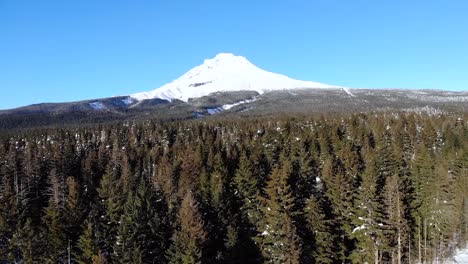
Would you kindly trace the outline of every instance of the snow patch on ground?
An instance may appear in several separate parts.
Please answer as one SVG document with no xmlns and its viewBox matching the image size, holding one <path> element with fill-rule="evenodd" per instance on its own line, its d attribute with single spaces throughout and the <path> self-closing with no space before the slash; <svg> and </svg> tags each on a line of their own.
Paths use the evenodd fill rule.
<svg viewBox="0 0 468 264">
<path fill-rule="evenodd" d="M 130 105 L 136 101 L 132 98 L 130 97 L 126 97 L 128 98 L 122 99 L 122 102 L 126 105 Z"/>
<path fill-rule="evenodd" d="M 411 99 L 429 102 L 468 102 L 468 96 L 449 96 L 449 94 L 446 95 L 448 96 L 438 95 L 426 95 L 412 94 L 408 94 L 407 97 Z"/>
<path fill-rule="evenodd" d="M 224 110 L 228 110 L 234 107 L 242 104 L 249 103 L 253 102 L 257 100 L 255 96 L 254 98 L 241 101 L 231 104 L 227 104 L 222 106 L 222 107 Z"/>
<path fill-rule="evenodd" d="M 415 113 L 419 114 L 423 114 L 423 113 L 428 115 L 433 116 L 439 115 L 444 113 L 442 110 L 434 108 L 429 106 L 424 106 L 426 107 L 415 107 L 407 109 L 404 109 L 403 111 Z"/>
<path fill-rule="evenodd" d="M 91 107 L 95 110 L 101 110 L 106 109 L 106 107 L 103 103 L 99 102 L 93 102 L 89 103 L 90 106 Z"/>
<path fill-rule="evenodd" d="M 217 108 L 208 108 L 206 109 L 209 115 L 213 115 L 223 111 L 223 110 L 225 110 L 220 107 L 215 107 Z"/>
<path fill-rule="evenodd" d="M 468 264 L 468 248 L 464 249 L 461 249 L 457 250 L 457 251 L 452 259 L 442 262 L 445 264 Z"/>
<path fill-rule="evenodd" d="M 205 110 L 209 113 L 207 114 L 213 115 L 232 108 L 239 105 L 253 102 L 257 99 L 255 98 L 251 98 L 253 99 L 249 99 L 237 102 L 232 104 L 228 104 L 213 108 L 208 108 Z"/>
<path fill-rule="evenodd" d="M 367 227 L 366 226 L 364 223 L 363 225 L 356 227 L 353 229 L 352 233 L 354 233 L 358 231 L 363 230 Z"/>
<path fill-rule="evenodd" d="M 454 258 L 455 259 L 455 263 L 464 263 L 468 264 L 468 249 L 463 250 L 459 251 L 458 251 Z"/>
<path fill-rule="evenodd" d="M 349 88 L 342 88 L 345 93 L 352 97 L 355 97 L 355 95 L 351 92 Z"/>
</svg>

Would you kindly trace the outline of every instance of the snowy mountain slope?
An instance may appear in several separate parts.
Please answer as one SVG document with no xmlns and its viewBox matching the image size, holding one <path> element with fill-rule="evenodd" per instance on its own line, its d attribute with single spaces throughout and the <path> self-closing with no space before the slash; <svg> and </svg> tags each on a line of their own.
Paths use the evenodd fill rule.
<svg viewBox="0 0 468 264">
<path fill-rule="evenodd" d="M 212 115 L 259 115 L 283 113 L 287 114 L 332 113 L 352 113 L 376 111 L 399 111 L 430 114 L 451 113 L 468 113 L 468 91 L 453 92 L 441 90 L 377 89 L 351 89 L 314 82 L 295 80 L 283 75 L 269 72 L 258 68 L 243 57 L 227 54 L 219 54 L 215 58 L 206 60 L 202 65 L 196 67 L 172 82 L 152 91 L 126 96 L 111 97 L 72 102 L 35 104 L 14 109 L 0 110 L 0 129 L 24 128 L 65 124 L 76 124 L 131 120 L 144 120 L 153 118 L 159 120 L 180 120 L 206 117 Z"/>
<path fill-rule="evenodd" d="M 205 60 L 203 64 L 192 69 L 177 79 L 153 91 L 134 94 L 130 96 L 140 101 L 148 99 L 153 99 L 157 98 L 171 101 L 176 99 L 187 102 L 189 98 L 197 98 L 221 91 L 241 91 L 246 90 L 251 91 L 255 91 L 261 94 L 266 91 L 290 89 L 303 88 L 338 88 L 340 87 L 315 82 L 303 81 L 292 79 L 284 75 L 274 73 L 263 70 L 250 63 L 246 58 L 228 53 L 220 53 L 213 58 Z"/>
</svg>

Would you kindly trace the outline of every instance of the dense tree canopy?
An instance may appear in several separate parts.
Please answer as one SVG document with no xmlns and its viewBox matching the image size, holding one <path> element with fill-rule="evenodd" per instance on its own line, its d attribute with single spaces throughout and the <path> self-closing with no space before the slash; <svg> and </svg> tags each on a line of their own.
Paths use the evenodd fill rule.
<svg viewBox="0 0 468 264">
<path fill-rule="evenodd" d="M 468 239 L 468 123 L 464 116 L 450 115 L 429 116 L 403 113 L 345 115 L 216 119 L 164 123 L 153 121 L 57 129 L 0 132 L 0 263 L 367 263 L 396 263 L 431 262 L 449 256 L 457 246 L 466 246 Z"/>
</svg>

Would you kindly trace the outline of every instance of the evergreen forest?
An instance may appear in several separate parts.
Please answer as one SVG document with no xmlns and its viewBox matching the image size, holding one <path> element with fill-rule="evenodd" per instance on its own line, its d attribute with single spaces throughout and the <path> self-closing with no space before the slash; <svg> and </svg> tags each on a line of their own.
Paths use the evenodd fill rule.
<svg viewBox="0 0 468 264">
<path fill-rule="evenodd" d="M 59 128 L 41 128 L 0 132 L 0 263 L 77 263 L 81 264 L 140 263 L 271 263 L 280 264 L 313 263 L 436 263 L 451 255 L 457 247 L 466 247 L 468 239 L 468 115 L 443 114 L 431 115 L 404 113 L 369 113 L 365 114 L 331 114 L 317 115 L 212 118 L 172 122 L 142 121 L 87 125 Z"/>
</svg>

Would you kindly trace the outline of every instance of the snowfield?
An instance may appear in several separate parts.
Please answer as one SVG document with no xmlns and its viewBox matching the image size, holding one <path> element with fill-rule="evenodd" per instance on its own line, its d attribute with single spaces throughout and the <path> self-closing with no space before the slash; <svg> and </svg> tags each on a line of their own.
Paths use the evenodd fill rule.
<svg viewBox="0 0 468 264">
<path fill-rule="evenodd" d="M 90 106 L 91 107 L 96 110 L 101 110 L 106 109 L 105 105 L 103 103 L 99 102 L 93 102 L 89 103 Z"/>
<path fill-rule="evenodd" d="M 468 248 L 460 250 L 459 251 L 458 249 L 453 259 L 442 262 L 445 264 L 468 264 Z"/>
<path fill-rule="evenodd" d="M 254 65 L 245 58 L 228 53 L 220 53 L 213 58 L 205 60 L 203 64 L 192 69 L 177 79 L 159 88 L 152 91 L 139 93 L 130 95 L 137 100 L 154 99 L 158 98 L 171 101 L 176 99 L 187 102 L 189 98 L 197 98 L 205 96 L 215 92 L 226 91 L 255 91 L 261 94 L 267 91 L 306 88 L 343 88 L 346 93 L 353 96 L 349 89 L 342 87 L 334 86 L 316 82 L 296 80 L 283 75 L 266 71 L 259 68 Z"/>
</svg>

